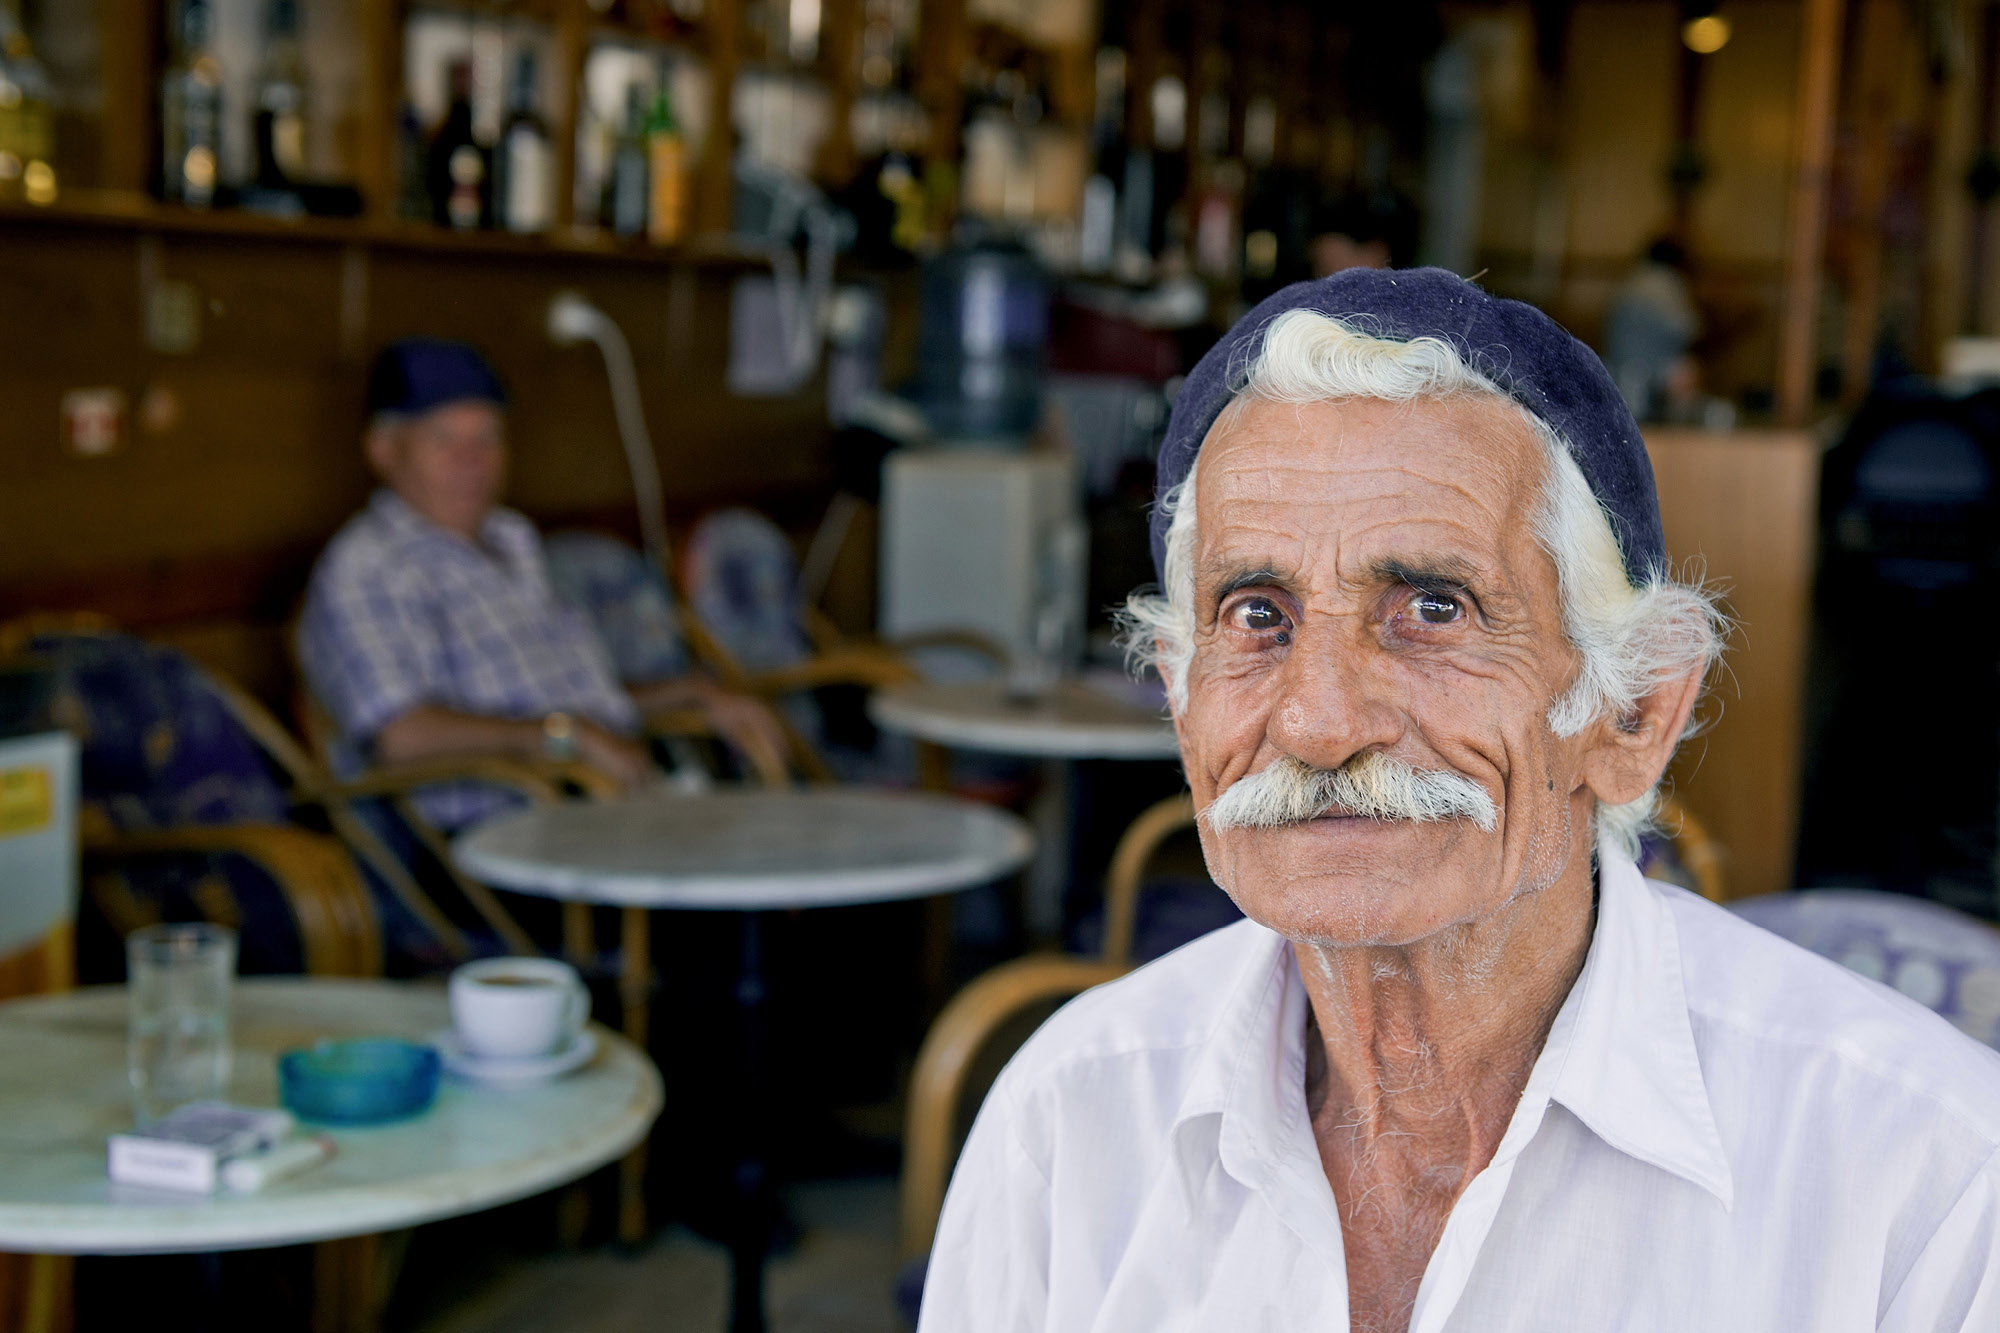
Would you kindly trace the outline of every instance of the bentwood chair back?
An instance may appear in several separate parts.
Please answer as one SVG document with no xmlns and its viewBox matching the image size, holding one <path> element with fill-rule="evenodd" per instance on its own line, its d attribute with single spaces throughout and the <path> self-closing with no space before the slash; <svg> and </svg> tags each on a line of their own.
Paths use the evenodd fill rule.
<svg viewBox="0 0 2000 1333">
<path fill-rule="evenodd" d="M 1192 796 L 1184 791 L 1155 803 L 1135 818 L 1117 843 L 1105 880 L 1104 898 L 1102 962 L 1124 966 L 1130 965 L 1138 915 L 1143 875 L 1149 863 L 1167 839 L 1196 825 Z"/>
<path fill-rule="evenodd" d="M 961 990 L 943 1010 L 926 1035 L 912 1075 L 904 1139 L 904 1156 L 900 1195 L 901 1255 L 906 1260 L 926 1255 L 931 1245 L 949 1176 L 973 1116 L 1000 1067 L 1054 1009 L 1077 994 L 1129 971 L 1125 964 L 1046 953 L 1017 959 L 988 971 Z"/>
<path fill-rule="evenodd" d="M 116 936 L 169 915 L 188 913 L 238 926 L 263 969 L 329 975 L 370 975 L 380 970 L 380 945 L 374 909 L 359 869 L 336 840 L 291 822 L 291 801 L 251 729 L 238 726 L 224 697 L 230 689 L 175 652 L 113 633 L 96 619 L 35 617 L 0 625 L 0 666 L 48 675 L 49 699 L 37 709 L 77 740 L 79 795 L 70 837 L 80 844 L 87 897 Z M 0 837 L 0 861 L 22 844 Z M 87 935 L 101 955 L 106 939 Z"/>
<path fill-rule="evenodd" d="M 1649 877 L 1679 883 L 1715 903 L 1725 903 L 1731 896 L 1725 870 L 1726 852 L 1704 825 L 1672 795 L 1662 795 L 1655 819 L 1660 839 L 1642 841 L 1641 868 Z"/>
</svg>

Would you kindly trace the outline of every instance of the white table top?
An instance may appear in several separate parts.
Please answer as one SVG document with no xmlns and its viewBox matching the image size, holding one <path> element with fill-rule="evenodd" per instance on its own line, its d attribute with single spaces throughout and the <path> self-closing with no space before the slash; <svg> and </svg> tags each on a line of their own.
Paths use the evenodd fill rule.
<svg viewBox="0 0 2000 1333">
<path fill-rule="evenodd" d="M 590 1065 L 560 1080 L 521 1089 L 491 1090 L 444 1079 L 434 1107 L 412 1120 L 378 1127 L 325 1127 L 338 1146 L 334 1158 L 255 1194 L 198 1196 L 112 1185 L 105 1176 L 106 1136 L 132 1128 L 131 1102 L 125 1075 L 126 995 L 123 987 L 97 987 L 0 1004 L 0 1251 L 107 1254 L 249 1249 L 381 1232 L 487 1209 L 567 1183 L 624 1154 L 645 1135 L 662 1105 L 661 1078 L 650 1060 L 623 1038 L 598 1027 L 599 1053 Z M 244 1105 L 277 1105 L 276 1054 L 321 1037 L 385 1035 L 419 1038 L 449 1022 L 443 987 L 376 981 L 258 977 L 239 982 L 234 1005 L 235 1057 L 230 1099 Z"/>
<path fill-rule="evenodd" d="M 551 897 L 638 907 L 735 910 L 791 909 L 879 902 L 960 890 L 993 880 L 1023 865 L 1033 853 L 1034 837 L 1023 821 L 1001 810 L 962 799 L 925 793 L 842 787 L 779 791 L 721 791 L 693 796 L 648 796 L 608 802 L 565 802 L 504 815 L 456 839 L 453 858 L 462 870 L 492 885 Z"/>
<path fill-rule="evenodd" d="M 1142 706 L 1110 687 L 1067 678 L 1058 682 L 1048 694 L 1030 703 L 1009 700 L 1000 681 L 921 683 L 885 688 L 872 695 L 869 710 L 875 723 L 886 730 L 941 745 L 999 753 L 1057 759 L 1174 759 L 1180 756 L 1173 727 L 1162 711 Z"/>
</svg>

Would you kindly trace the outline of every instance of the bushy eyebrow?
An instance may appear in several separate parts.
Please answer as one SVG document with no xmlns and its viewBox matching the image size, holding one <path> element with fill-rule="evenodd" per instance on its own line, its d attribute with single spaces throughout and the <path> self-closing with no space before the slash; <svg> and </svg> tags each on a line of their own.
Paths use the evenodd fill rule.
<svg viewBox="0 0 2000 1333">
<path fill-rule="evenodd" d="M 1470 596 L 1474 603 L 1483 605 L 1482 586 L 1485 572 L 1471 560 L 1452 554 L 1414 554 L 1380 558 L 1367 567 L 1367 581 L 1378 586 L 1406 586 L 1421 592 Z M 1223 565 L 1216 573 L 1217 581 L 1206 599 L 1209 611 L 1216 611 L 1231 594 L 1244 588 L 1267 587 L 1298 595 L 1294 577 L 1270 565 L 1240 566 Z M 1485 588 L 1484 593 L 1489 596 L 1498 590 Z"/>
<path fill-rule="evenodd" d="M 1289 581 L 1283 574 L 1268 566 L 1261 566 L 1227 573 L 1216 586 L 1212 594 L 1212 603 L 1217 605 L 1235 591 L 1248 587 L 1273 586 L 1289 589 Z"/>
<path fill-rule="evenodd" d="M 1376 582 L 1387 584 L 1401 583 L 1423 592 L 1463 591 L 1471 589 L 1479 580 L 1479 570 L 1470 562 L 1454 555 L 1412 558 L 1387 558 L 1376 561 L 1370 567 L 1370 574 Z"/>
</svg>

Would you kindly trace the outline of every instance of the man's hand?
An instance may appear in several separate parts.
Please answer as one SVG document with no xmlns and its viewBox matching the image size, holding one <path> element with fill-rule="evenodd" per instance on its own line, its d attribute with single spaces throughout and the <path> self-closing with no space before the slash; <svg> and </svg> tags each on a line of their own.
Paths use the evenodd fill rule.
<svg viewBox="0 0 2000 1333">
<path fill-rule="evenodd" d="M 759 700 L 727 690 L 705 677 L 689 675 L 633 687 L 631 692 L 641 711 L 649 715 L 681 709 L 699 709 L 717 734 L 750 757 L 757 768 L 772 773 L 784 771 L 790 750 L 790 737 L 773 711 Z"/>
<path fill-rule="evenodd" d="M 641 790 L 652 781 L 655 771 L 648 755 L 642 746 L 587 719 L 575 719 L 578 759 L 617 780 L 629 791 Z"/>
<path fill-rule="evenodd" d="M 433 705 L 420 705 L 406 711 L 380 729 L 372 740 L 376 756 L 382 763 L 391 764 L 476 755 L 501 755 L 534 763 L 546 757 L 544 723 L 539 719 L 502 719 L 460 713 Z M 613 778 L 629 789 L 637 789 L 649 783 L 654 770 L 642 746 L 585 718 L 572 717 L 578 759 Z"/>
</svg>

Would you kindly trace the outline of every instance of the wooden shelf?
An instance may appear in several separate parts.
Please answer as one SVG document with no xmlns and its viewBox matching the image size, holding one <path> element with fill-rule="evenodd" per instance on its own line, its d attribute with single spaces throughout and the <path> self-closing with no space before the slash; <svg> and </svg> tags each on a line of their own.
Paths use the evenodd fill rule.
<svg viewBox="0 0 2000 1333">
<path fill-rule="evenodd" d="M 527 261 L 582 258 L 636 264 L 763 265 L 761 253 L 722 238 L 703 238 L 678 247 L 660 247 L 619 239 L 599 229 L 588 232 L 565 228 L 538 237 L 496 232 L 458 232 L 424 223 L 368 217 L 286 219 L 235 209 L 195 210 L 159 202 L 144 194 L 67 187 L 54 204 L 42 208 L 15 202 L 0 203 L 0 226 L 37 226 L 152 232 L 436 252 Z"/>
</svg>

